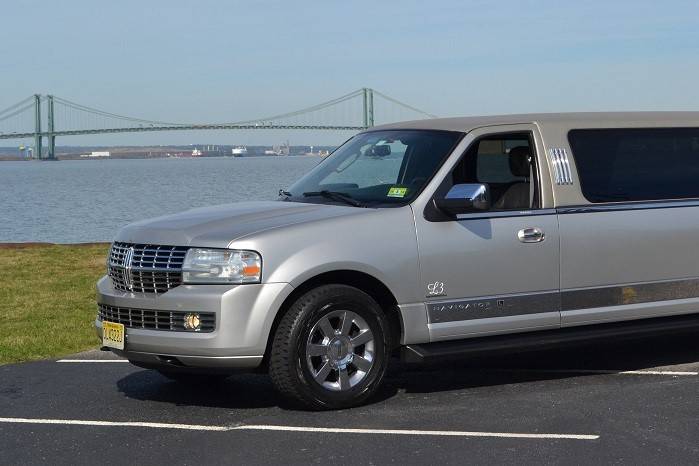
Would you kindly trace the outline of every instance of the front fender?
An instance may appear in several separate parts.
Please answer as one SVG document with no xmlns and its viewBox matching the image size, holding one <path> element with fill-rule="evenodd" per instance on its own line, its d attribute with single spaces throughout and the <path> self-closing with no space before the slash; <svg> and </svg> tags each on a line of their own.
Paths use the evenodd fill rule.
<svg viewBox="0 0 699 466">
<path fill-rule="evenodd" d="M 368 210 L 362 215 L 356 215 L 300 224 L 263 232 L 235 242 L 230 247 L 259 251 L 263 256 L 263 283 L 288 283 L 296 287 L 312 277 L 323 273 L 342 270 L 358 271 L 372 276 L 383 283 L 392 292 L 399 304 L 422 302 L 421 294 L 418 290 L 419 267 L 414 219 L 410 206 L 405 208 Z"/>
</svg>

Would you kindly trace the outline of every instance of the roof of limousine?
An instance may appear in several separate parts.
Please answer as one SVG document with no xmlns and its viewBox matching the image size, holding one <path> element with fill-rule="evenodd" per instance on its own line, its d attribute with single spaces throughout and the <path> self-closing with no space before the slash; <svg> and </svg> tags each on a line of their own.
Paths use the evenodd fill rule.
<svg viewBox="0 0 699 466">
<path fill-rule="evenodd" d="M 496 125 L 517 124 L 561 124 L 572 127 L 599 127 L 632 126 L 641 125 L 645 127 L 662 126 L 694 126 L 699 125 L 699 112 L 584 112 L 582 113 L 543 113 L 444 118 L 417 120 L 394 123 L 372 127 L 369 131 L 389 129 L 425 129 L 467 132 L 479 127 Z"/>
</svg>

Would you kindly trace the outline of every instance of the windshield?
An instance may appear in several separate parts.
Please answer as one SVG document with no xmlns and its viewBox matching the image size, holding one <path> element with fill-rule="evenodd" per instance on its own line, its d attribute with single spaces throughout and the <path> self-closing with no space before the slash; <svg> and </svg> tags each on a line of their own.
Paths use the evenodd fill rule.
<svg viewBox="0 0 699 466">
<path fill-rule="evenodd" d="M 461 137 L 461 133 L 442 131 L 408 130 L 386 130 L 359 134 L 346 142 L 327 158 L 283 193 L 290 201 L 343 203 L 357 206 L 364 205 L 404 205 L 414 198 L 431 178 Z"/>
</svg>

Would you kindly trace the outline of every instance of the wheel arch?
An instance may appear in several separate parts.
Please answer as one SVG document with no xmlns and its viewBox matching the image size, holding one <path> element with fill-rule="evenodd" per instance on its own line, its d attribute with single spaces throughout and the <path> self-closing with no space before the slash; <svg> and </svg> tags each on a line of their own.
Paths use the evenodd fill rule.
<svg viewBox="0 0 699 466">
<path fill-rule="evenodd" d="M 268 337 L 262 366 L 266 366 L 270 352 L 271 345 L 277 328 L 281 319 L 288 308 L 301 296 L 312 289 L 325 285 L 334 284 L 352 286 L 366 293 L 376 301 L 388 319 L 392 347 L 397 347 L 401 339 L 403 326 L 402 319 L 396 298 L 389 288 L 379 279 L 365 272 L 348 269 L 341 269 L 320 273 L 308 278 L 296 287 L 285 299 L 275 315 Z"/>
</svg>

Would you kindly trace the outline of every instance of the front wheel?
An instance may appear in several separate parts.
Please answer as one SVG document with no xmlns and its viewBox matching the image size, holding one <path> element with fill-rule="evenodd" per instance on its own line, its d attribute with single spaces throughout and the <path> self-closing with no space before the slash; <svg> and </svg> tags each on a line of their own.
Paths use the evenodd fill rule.
<svg viewBox="0 0 699 466">
<path fill-rule="evenodd" d="M 367 294 L 353 287 L 342 285 L 324 285 L 310 291 L 303 295 L 290 307 L 282 318 L 274 336 L 270 357 L 269 370 L 272 380 L 280 393 L 310 409 L 337 409 L 359 405 L 376 392 L 384 376 L 388 359 L 389 343 L 388 323 L 379 305 Z"/>
</svg>

